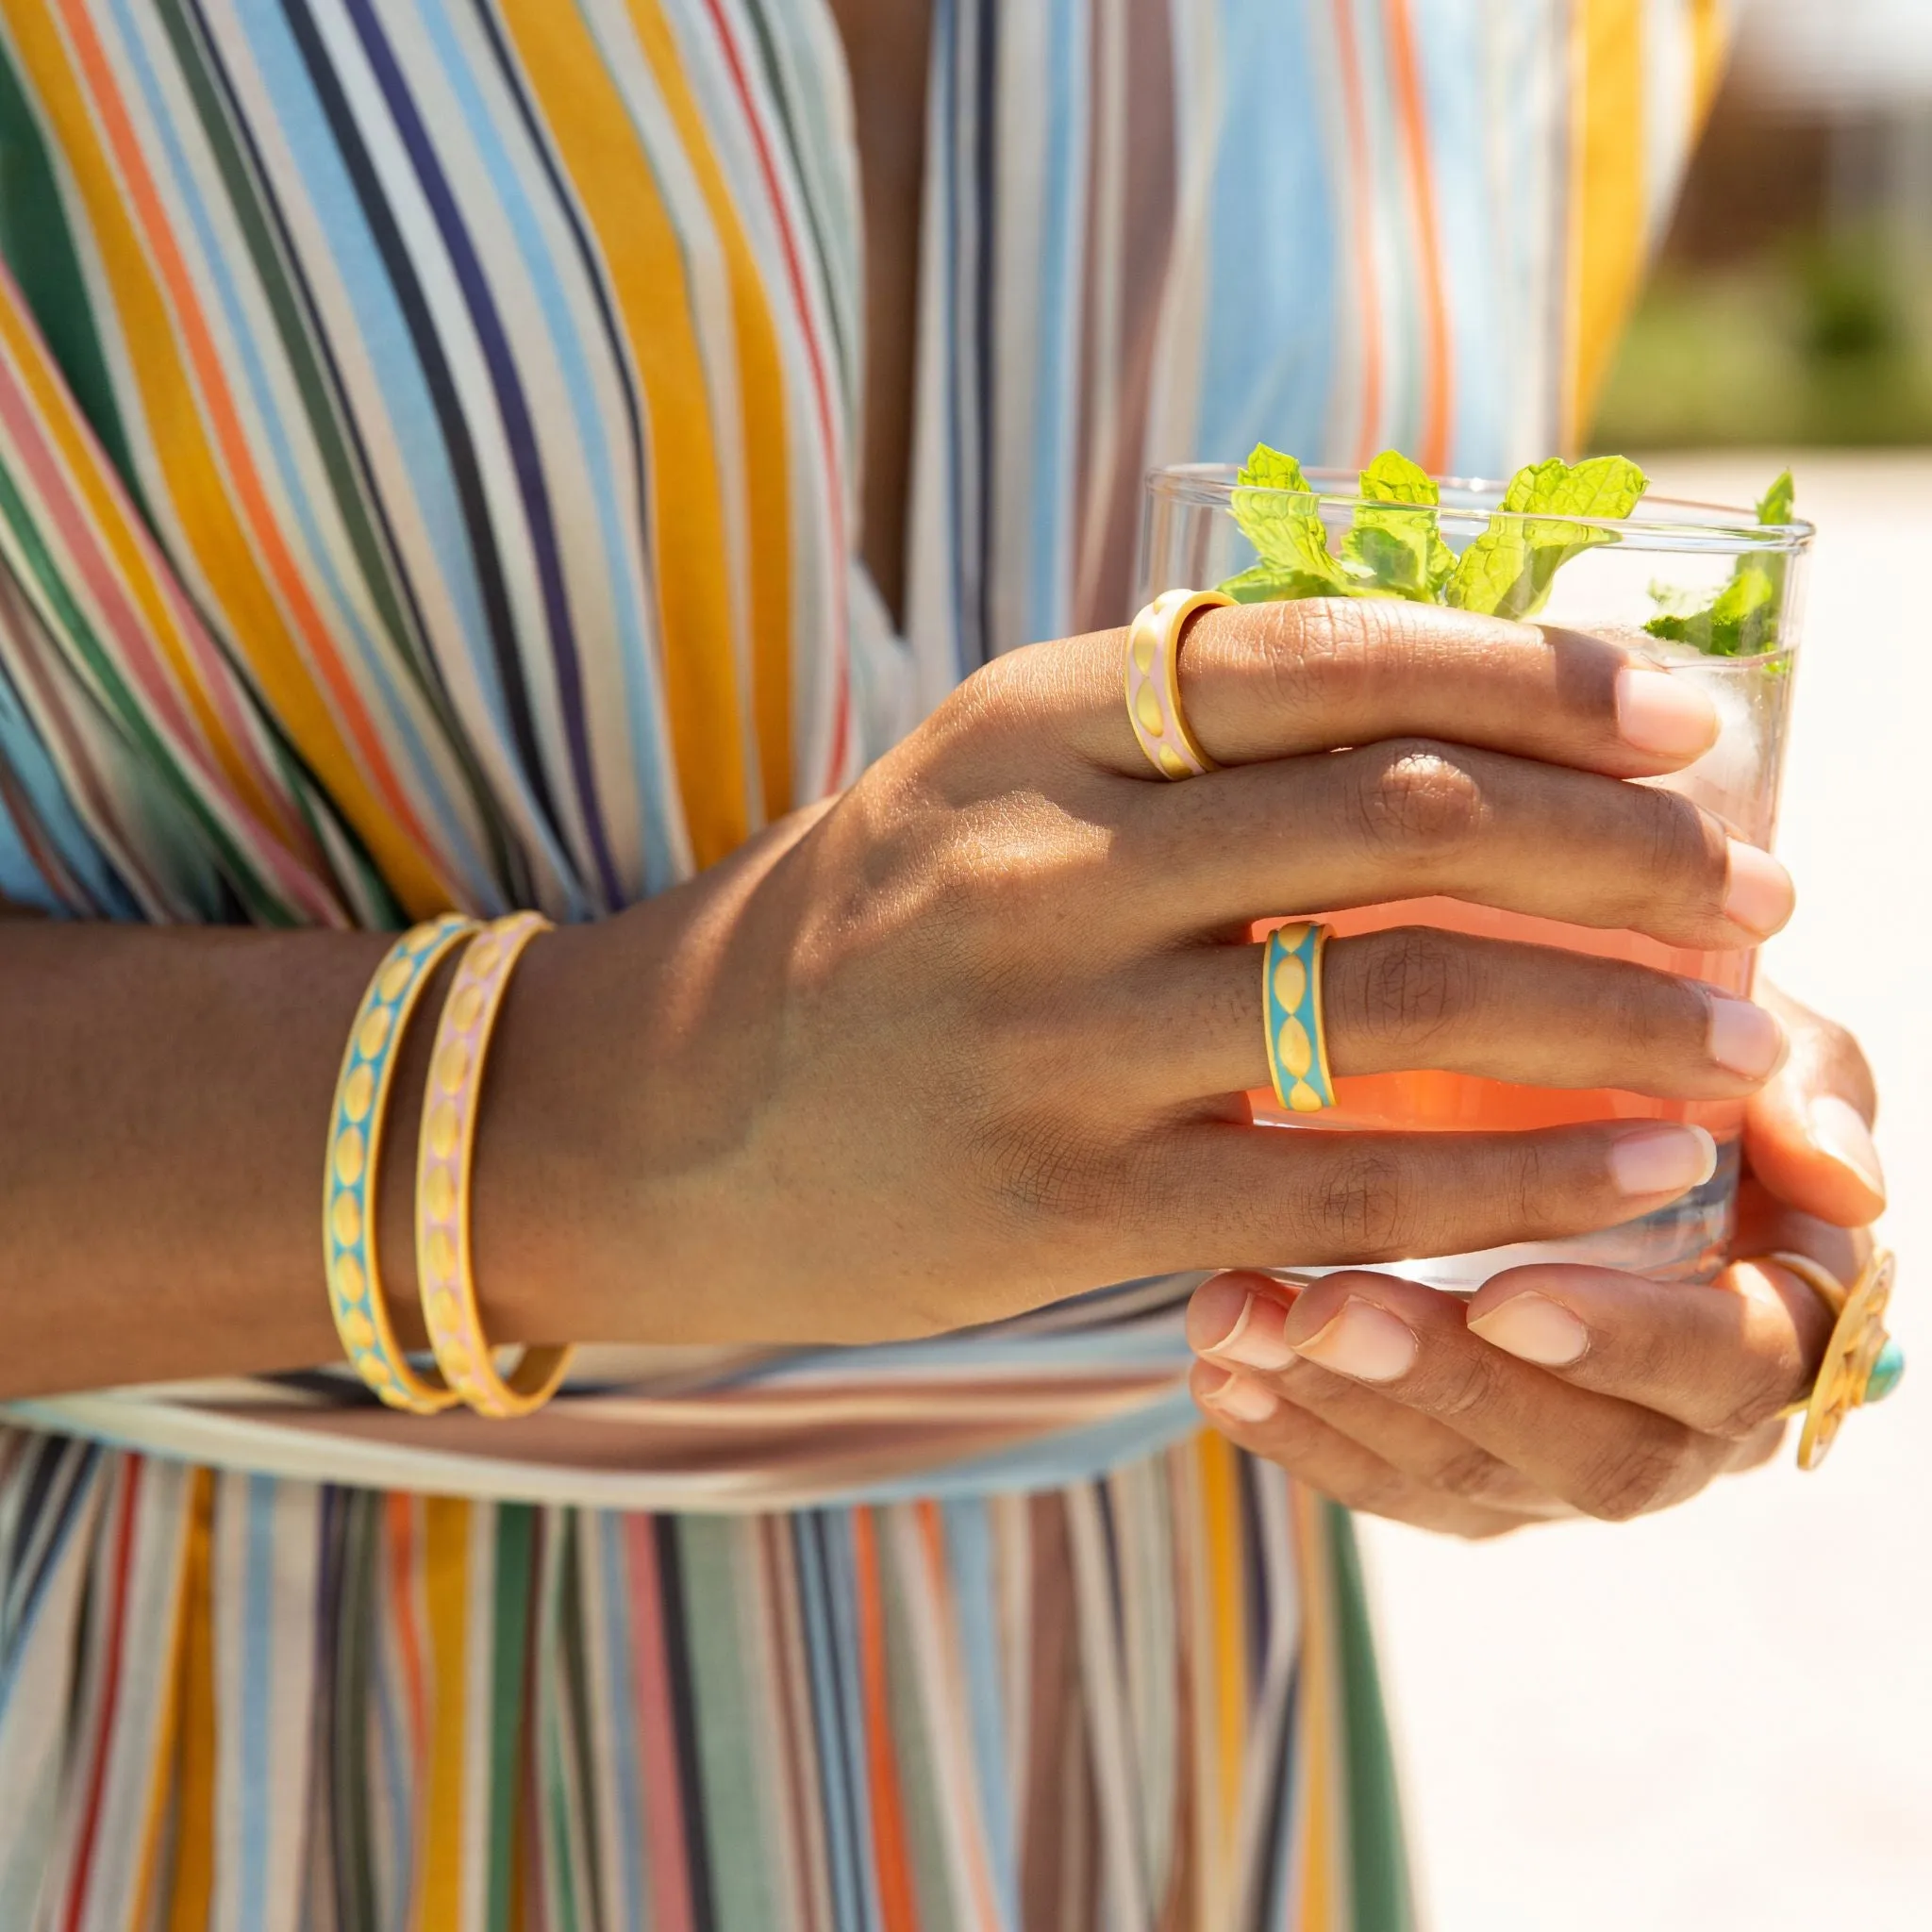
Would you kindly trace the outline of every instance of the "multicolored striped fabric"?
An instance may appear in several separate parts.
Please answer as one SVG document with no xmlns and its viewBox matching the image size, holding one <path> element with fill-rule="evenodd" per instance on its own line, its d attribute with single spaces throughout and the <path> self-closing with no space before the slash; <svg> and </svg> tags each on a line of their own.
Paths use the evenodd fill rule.
<svg viewBox="0 0 1932 1932">
<path fill-rule="evenodd" d="M 1396 441 L 1437 468 L 1491 473 L 1574 440 L 1717 68 L 1722 0 L 935 0 L 906 625 L 896 638 L 855 557 L 862 246 L 846 71 L 824 0 L 0 0 L 0 900 L 68 918 L 391 926 L 445 907 L 591 919 L 690 875 L 782 811 L 836 789 L 982 660 L 1023 642 L 1126 615 L 1142 467 L 1274 442 L 1341 463 Z M 761 1356 L 589 1351 L 567 1396 L 518 1429 L 386 1416 L 338 1372 L 17 1405 L 0 1474 L 0 1924 L 59 1926 L 1297 1925 L 1405 1925 L 1374 1689 L 1338 1523 L 1191 1432 L 1178 1280 L 1111 1289 L 1004 1326 L 902 1348 Z"/>
<path fill-rule="evenodd" d="M 851 1927 L 1405 1926 L 1408 1909 L 1387 1753 L 1347 1528 L 1340 1514 L 1209 1437 L 1058 1491 L 726 1519 L 491 1505 L 272 1481 L 0 1431 L 0 1923 L 11 1927 L 207 1926 L 221 1932 L 535 1926 L 836 1932 Z"/>
</svg>

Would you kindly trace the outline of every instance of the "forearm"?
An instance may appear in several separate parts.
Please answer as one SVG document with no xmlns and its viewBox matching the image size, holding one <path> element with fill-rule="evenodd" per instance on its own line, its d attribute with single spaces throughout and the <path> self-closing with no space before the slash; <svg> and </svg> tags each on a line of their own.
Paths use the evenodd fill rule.
<svg viewBox="0 0 1932 1932">
<path fill-rule="evenodd" d="M 379 935 L 137 928 L 0 922 L 0 1397 L 167 1379 L 308 1367 L 340 1356 L 325 1293 L 321 1212 L 324 1151 L 332 1092 L 352 1016 L 389 940 Z M 572 1274 L 566 1244 L 550 1232 L 573 1209 L 568 1144 L 545 1148 L 556 1096 L 547 1094 L 546 996 L 573 936 L 558 933 L 533 947 L 502 1012 L 478 1131 L 475 1224 L 479 1287 L 491 1332 L 507 1341 L 577 1339 L 556 1328 L 579 1313 L 545 1290 Z M 398 1058 L 377 1190 L 377 1253 L 400 1338 L 418 1346 L 410 1185 L 421 1098 L 441 984 L 430 987 Z"/>
</svg>

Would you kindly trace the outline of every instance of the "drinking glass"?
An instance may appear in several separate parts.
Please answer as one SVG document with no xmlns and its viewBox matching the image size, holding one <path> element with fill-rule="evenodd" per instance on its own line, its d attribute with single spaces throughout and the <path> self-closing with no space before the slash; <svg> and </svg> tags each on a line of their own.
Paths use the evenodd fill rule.
<svg viewBox="0 0 1932 1932">
<path fill-rule="evenodd" d="M 1597 634 L 1704 688 L 1718 708 L 1722 730 L 1713 747 L 1687 770 L 1647 782 L 1683 794 L 1716 815 L 1735 837 L 1769 849 L 1773 840 L 1796 657 L 1810 525 L 1760 525 L 1749 510 L 1645 496 L 1628 520 L 1566 519 L 1597 532 L 1595 542 L 1560 568 L 1536 622 Z M 1666 1208 L 1611 1228 L 1573 1239 L 1399 1261 L 1394 1271 L 1441 1289 L 1468 1293 L 1501 1269 L 1536 1259 L 1589 1262 L 1666 1279 L 1707 1280 L 1723 1265 L 1734 1222 L 1742 1102 L 1662 1100 L 1618 1090 L 1542 1089 L 1444 1071 L 1338 1078 L 1336 1107 L 1316 1116 L 1287 1115 L 1270 1091 L 1251 1095 L 1257 1122 L 1291 1131 L 1525 1129 L 1612 1118 L 1653 1118 L 1693 1123 L 1712 1132 L 1720 1157 L 1710 1180 Z M 1740 995 L 1751 991 L 1756 951 L 1707 952 L 1668 946 L 1637 932 L 1591 929 L 1438 896 L 1366 907 L 1282 907 L 1280 918 L 1323 918 L 1341 935 L 1411 924 L 1557 946 L 1653 965 Z M 1144 497 L 1139 570 L 1143 601 L 1170 588 L 1210 589 L 1258 561 L 1230 509 L 1237 475 L 1231 466 L 1189 464 L 1152 472 Z M 1665 593 L 1673 608 L 1699 608 L 1749 556 L 1778 559 L 1784 581 L 1774 647 L 1757 656 L 1716 657 L 1652 636 L 1644 627 Z M 1457 553 L 1488 527 L 1504 492 L 1501 484 L 1452 479 L 1441 481 L 1440 530 Z M 1358 499 L 1354 474 L 1307 472 L 1332 553 L 1339 556 Z M 1311 497 L 1279 491 L 1284 508 L 1309 508 Z"/>
</svg>

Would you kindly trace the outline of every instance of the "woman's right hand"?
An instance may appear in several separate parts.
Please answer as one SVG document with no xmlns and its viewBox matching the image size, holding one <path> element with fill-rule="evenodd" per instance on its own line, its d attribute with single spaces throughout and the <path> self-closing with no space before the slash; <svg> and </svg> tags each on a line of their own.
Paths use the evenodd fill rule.
<svg viewBox="0 0 1932 1932">
<path fill-rule="evenodd" d="M 1625 1121 L 1511 1134 L 1287 1132 L 1253 1126 L 1242 1094 L 1268 1082 L 1253 920 L 1437 893 L 1700 949 L 1747 948 L 1784 924 L 1793 900 L 1784 870 L 1679 795 L 1617 781 L 1680 769 L 1713 741 L 1718 721 L 1697 690 L 1593 638 L 1391 601 L 1307 602 L 1208 610 L 1191 625 L 1180 660 L 1189 724 L 1223 771 L 1172 785 L 1147 766 L 1124 711 L 1121 631 L 1037 645 L 986 668 L 843 795 L 791 818 L 683 890 L 532 949 L 499 1054 L 516 1063 L 518 1174 L 478 1181 L 480 1261 L 505 1289 L 521 1250 L 533 1294 L 567 1294 L 569 1332 L 668 1341 L 854 1341 L 918 1335 L 991 1320 L 1108 1282 L 1176 1270 L 1374 1261 L 1571 1235 L 1646 1213 L 1707 1176 L 1710 1141 L 1694 1128 Z M 1543 1084 L 1719 1099 L 1755 1091 L 1783 1056 L 1781 1029 L 1762 1009 L 1663 972 L 1568 952 L 1407 928 L 1331 942 L 1324 996 L 1332 1069 L 1341 1075 L 1429 1067 Z"/>
</svg>

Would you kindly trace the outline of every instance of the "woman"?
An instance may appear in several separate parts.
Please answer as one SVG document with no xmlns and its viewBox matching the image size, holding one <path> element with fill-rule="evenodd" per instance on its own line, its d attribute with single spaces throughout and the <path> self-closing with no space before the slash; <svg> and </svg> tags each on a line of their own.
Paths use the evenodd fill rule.
<svg viewBox="0 0 1932 1932">
<path fill-rule="evenodd" d="M 1654 1124 L 1459 1140 L 1257 1138 L 1226 1098 L 1258 1082 L 1243 919 L 1432 886 L 1710 946 L 1754 943 L 1790 911 L 1783 873 L 1669 796 L 1610 782 L 1683 764 L 1715 728 L 1601 644 L 1457 615 L 1312 605 L 1203 617 L 1187 642 L 1186 708 L 1232 783 L 1152 784 L 1118 699 L 1123 615 L 1142 463 L 1270 438 L 1340 458 L 1398 441 L 1434 468 L 1491 472 L 1574 431 L 1714 58 L 1710 8 L 1529 8 L 1474 21 L 1397 6 L 1132 6 L 582 0 L 579 6 L 8 0 L 0 93 L 8 275 L 0 309 L 0 891 L 22 913 L 0 936 L 6 1440 L 0 1481 L 0 1923 L 32 1926 L 1403 1924 L 1408 1912 L 1346 1525 L 1307 1489 L 1473 1535 L 1574 1509 L 1627 1515 L 1757 1458 L 1821 1354 L 1825 1318 L 1795 1275 L 1759 1266 L 1708 1295 L 1560 1271 L 1462 1312 L 1378 1274 L 1339 1274 L 1291 1306 L 1255 1278 L 1172 1271 L 1437 1252 L 1615 1223 L 1695 1183 L 1708 1146 Z M 316 1248 L 315 1189 L 345 1036 L 394 929 L 447 908 L 552 915 L 508 991 L 476 1133 L 475 1241 L 487 1329 L 499 1341 L 591 1341 L 566 1392 L 526 1422 L 396 1414 L 341 1371 Z M 1334 945 L 1325 991 L 1338 1070 L 1438 1064 L 1752 1101 L 1758 1219 L 1740 1253 L 1804 1247 L 1845 1270 L 1824 1220 L 1857 1228 L 1881 1206 L 1863 1064 L 1840 1036 L 1633 969 L 1496 954 L 1486 997 L 1424 1015 L 1442 961 L 1398 936 Z M 402 1341 L 417 1348 L 409 1167 L 433 1029 L 403 1037 L 375 1234 Z"/>
</svg>

